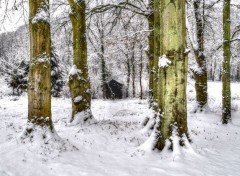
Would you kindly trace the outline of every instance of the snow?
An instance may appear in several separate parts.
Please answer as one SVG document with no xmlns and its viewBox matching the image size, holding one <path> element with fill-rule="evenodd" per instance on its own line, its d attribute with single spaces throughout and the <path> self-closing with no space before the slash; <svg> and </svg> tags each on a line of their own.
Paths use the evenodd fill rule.
<svg viewBox="0 0 240 176">
<path fill-rule="evenodd" d="M 74 98 L 74 103 L 78 103 L 82 101 L 83 99 L 83 97 L 82 96 L 78 96 Z"/>
<path fill-rule="evenodd" d="M 221 124 L 221 82 L 209 82 L 209 107 L 211 112 L 194 114 L 190 112 L 194 105 L 195 99 L 194 82 L 189 81 L 187 90 L 188 102 L 188 129 L 193 143 L 181 148 L 176 145 L 174 152 L 169 152 L 166 148 L 163 152 L 153 151 L 150 149 L 146 151 L 140 148 L 149 138 L 151 132 L 141 133 L 142 129 L 141 122 L 147 117 L 152 117 L 152 111 L 148 109 L 148 101 L 135 99 L 119 100 L 93 100 L 92 105 L 92 113 L 97 123 L 73 126 L 67 126 L 71 115 L 71 100 L 67 98 L 52 98 L 52 111 L 53 121 L 56 132 L 51 136 L 47 129 L 38 129 L 33 141 L 26 141 L 23 144 L 20 139 L 24 130 L 27 126 L 27 98 L 26 94 L 20 97 L 9 96 L 0 86 L 0 176 L 8 175 L 15 176 L 22 175 L 27 176 L 34 175 L 41 176 L 45 175 L 52 176 L 58 175 L 65 176 L 81 176 L 85 175 L 94 176 L 110 176 L 114 175 L 119 176 L 144 176 L 148 175 L 153 176 L 174 176 L 178 175 L 187 176 L 200 176 L 204 175 L 209 176 L 224 176 L 229 175 L 239 176 L 240 150 L 240 107 L 240 83 L 232 83 L 232 92 L 233 118 L 232 123 L 225 125 Z M 59 139 L 59 141 L 43 145 L 40 134 L 47 132 L 47 139 Z M 172 140 L 176 143 L 177 139 L 175 135 Z M 56 136 L 60 135 L 61 139 Z"/>
<path fill-rule="evenodd" d="M 71 81 L 72 77 L 72 76 L 77 75 L 77 78 L 78 80 L 87 81 L 87 80 L 80 76 L 82 72 L 80 69 L 78 69 L 76 65 L 73 65 L 69 73 L 69 78 Z"/>
<path fill-rule="evenodd" d="M 76 65 L 73 65 L 69 73 L 69 75 L 76 75 L 77 73 L 77 75 L 82 73 L 83 72 L 79 69 L 78 69 Z"/>
<path fill-rule="evenodd" d="M 44 9 L 45 8 L 39 8 L 36 14 L 32 19 L 32 23 L 35 23 L 43 21 L 44 22 L 50 23 L 50 15 L 49 11 Z"/>
<path fill-rule="evenodd" d="M 95 124 L 96 122 L 95 118 L 93 118 L 92 113 L 90 109 L 87 109 L 87 110 L 80 112 L 78 112 L 78 113 L 74 115 L 74 120 L 69 124 L 67 125 L 70 126 L 80 125 L 87 124 Z"/>
<path fill-rule="evenodd" d="M 159 59 L 158 65 L 159 69 L 162 68 L 168 67 L 171 63 L 171 61 L 166 57 L 168 56 L 164 55 L 160 58 Z"/>
</svg>

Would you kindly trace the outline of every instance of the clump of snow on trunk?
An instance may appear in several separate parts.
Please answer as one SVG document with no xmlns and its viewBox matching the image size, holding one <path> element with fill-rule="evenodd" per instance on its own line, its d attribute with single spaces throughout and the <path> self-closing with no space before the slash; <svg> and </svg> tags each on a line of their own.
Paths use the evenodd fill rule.
<svg viewBox="0 0 240 176">
<path fill-rule="evenodd" d="M 34 61 L 32 61 L 33 63 L 31 64 L 36 64 L 45 63 L 50 64 L 50 57 L 46 54 L 48 53 L 44 53 L 40 55 L 36 58 L 31 59 Z"/>
<path fill-rule="evenodd" d="M 82 73 L 83 72 L 79 69 L 78 69 L 76 65 L 73 65 L 69 73 L 69 77 L 71 75 L 77 75 Z"/>
<path fill-rule="evenodd" d="M 159 58 L 158 66 L 160 68 L 158 69 L 168 67 L 172 62 L 168 59 L 166 55 L 163 55 L 163 56 Z"/>
<path fill-rule="evenodd" d="M 83 97 L 82 96 L 78 96 L 74 98 L 74 103 L 80 103 L 83 99 Z"/>
<path fill-rule="evenodd" d="M 79 69 L 78 69 L 76 65 L 73 65 L 69 73 L 69 80 L 67 81 L 71 80 L 74 75 L 77 75 L 77 78 L 78 80 L 87 81 L 87 80 L 80 76 L 83 72 Z"/>
<path fill-rule="evenodd" d="M 41 8 L 39 8 L 36 14 L 32 19 L 32 23 L 43 22 L 50 23 L 50 15 L 49 10 L 45 10 L 49 8 L 46 7 L 44 6 Z"/>
</svg>

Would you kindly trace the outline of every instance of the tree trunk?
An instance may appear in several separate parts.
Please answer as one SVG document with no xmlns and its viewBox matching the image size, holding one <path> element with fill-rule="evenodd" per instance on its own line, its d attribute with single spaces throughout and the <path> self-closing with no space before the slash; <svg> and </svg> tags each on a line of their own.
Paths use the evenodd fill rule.
<svg viewBox="0 0 240 176">
<path fill-rule="evenodd" d="M 51 40 L 49 18 L 49 0 L 36 0 L 34 1 L 29 1 L 29 11 L 30 17 L 29 21 L 30 41 L 30 68 L 29 72 L 28 95 L 28 121 L 36 125 L 50 127 L 51 129 L 53 128 L 51 116 L 51 82 L 50 78 L 51 74 L 50 58 L 51 52 Z M 41 14 L 45 14 L 44 18 L 39 15 Z"/>
<path fill-rule="evenodd" d="M 80 1 L 68 0 L 71 10 L 70 19 L 72 24 L 73 36 L 73 64 L 74 64 L 69 76 L 69 83 L 68 83 L 70 90 L 72 101 L 72 117 L 71 122 L 73 121 L 74 124 L 82 123 L 92 118 L 91 108 L 90 110 L 91 105 L 90 82 L 88 72 L 87 53 L 86 30 L 86 22 L 85 15 L 86 5 L 84 0 Z"/>
<path fill-rule="evenodd" d="M 149 74 L 149 94 L 150 106 L 152 106 L 153 100 L 153 92 L 154 76 L 154 0 L 150 0 L 149 3 L 149 8 L 152 12 L 151 13 L 148 17 L 148 26 L 150 33 L 148 37 L 148 49 L 147 54 L 148 58 Z"/>
<path fill-rule="evenodd" d="M 223 15 L 223 36 L 224 40 L 223 45 L 223 62 L 222 81 L 222 122 L 223 124 L 227 124 L 231 119 L 231 97 L 230 78 L 230 60 L 231 56 L 230 43 L 230 37 L 231 33 L 230 28 L 230 0 L 224 0 Z"/>
<path fill-rule="evenodd" d="M 130 81 L 131 71 L 130 62 L 128 58 L 126 59 L 128 59 L 127 62 L 127 86 L 126 93 L 126 97 L 129 97 L 129 91 Z"/>
<path fill-rule="evenodd" d="M 102 88 L 103 98 L 106 99 L 106 95 L 107 87 L 106 88 L 107 82 L 107 76 L 106 69 L 106 65 L 104 57 L 104 51 L 105 53 L 103 39 L 102 37 L 101 42 L 101 52 L 100 56 L 101 60 L 101 74 Z"/>
<path fill-rule="evenodd" d="M 143 95 L 142 80 L 143 66 L 143 56 L 142 49 L 142 45 L 140 45 L 140 50 L 141 54 L 140 58 L 139 71 L 140 86 L 140 99 L 142 100 L 143 99 Z"/>
<path fill-rule="evenodd" d="M 160 0 L 160 27 L 158 30 L 160 29 L 160 51 L 161 57 L 159 61 L 159 68 L 160 72 L 159 85 L 160 86 L 159 93 L 164 96 L 159 97 L 160 102 L 159 107 L 161 114 L 160 116 L 161 120 L 157 120 L 158 129 L 160 134 L 157 141 L 156 148 L 162 150 L 166 145 L 166 140 L 170 141 L 169 149 L 173 149 L 175 144 L 172 138 L 177 136 L 178 140 L 177 145 L 183 146 L 187 139 L 188 134 L 187 123 L 186 89 L 187 77 L 187 57 L 185 53 L 186 45 L 186 27 L 185 4 L 185 0 Z"/>
<path fill-rule="evenodd" d="M 134 58 L 134 56 L 135 58 L 134 53 L 134 51 L 131 59 L 132 71 L 132 94 L 134 99 L 136 97 L 136 93 L 135 78 L 136 75 L 135 70 Z"/>
<path fill-rule="evenodd" d="M 196 108 L 195 112 L 200 111 L 204 111 L 205 104 L 206 106 L 207 104 L 208 99 L 207 86 L 207 75 L 206 58 L 204 54 L 204 7 L 205 1 L 199 0 L 195 0 L 194 3 L 194 8 L 196 21 L 197 39 L 198 47 L 194 49 L 194 52 L 197 64 L 198 64 L 198 71 L 195 71 L 194 74 L 195 82 L 196 96 L 196 100 L 198 104 L 197 108 Z M 202 2 L 202 6 L 201 8 L 201 4 Z M 202 14 L 201 12 L 202 10 Z"/>
<path fill-rule="evenodd" d="M 153 71 L 153 107 L 156 111 L 158 109 L 156 105 L 158 101 L 158 87 L 159 87 L 157 83 L 158 81 L 158 62 L 160 55 L 160 1 L 162 0 L 154 0 L 154 34 L 153 33 L 154 41 L 154 54 Z"/>
</svg>

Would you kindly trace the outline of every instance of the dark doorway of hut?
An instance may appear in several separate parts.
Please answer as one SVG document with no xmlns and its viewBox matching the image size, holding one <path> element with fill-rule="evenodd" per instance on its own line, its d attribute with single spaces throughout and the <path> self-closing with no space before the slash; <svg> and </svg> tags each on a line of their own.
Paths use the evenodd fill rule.
<svg viewBox="0 0 240 176">
<path fill-rule="evenodd" d="M 124 85 L 120 83 L 113 79 L 109 81 L 110 82 L 105 83 L 106 91 L 106 98 L 109 99 L 122 99 L 123 97 L 123 89 Z"/>
</svg>

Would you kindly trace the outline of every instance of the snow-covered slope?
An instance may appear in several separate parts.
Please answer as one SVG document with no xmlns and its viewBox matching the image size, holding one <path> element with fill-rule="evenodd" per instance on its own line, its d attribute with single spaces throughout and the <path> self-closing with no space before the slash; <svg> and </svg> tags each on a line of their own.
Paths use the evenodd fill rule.
<svg viewBox="0 0 240 176">
<path fill-rule="evenodd" d="M 180 176 L 223 176 L 232 175 L 236 176 L 240 175 L 239 171 L 240 155 L 240 114 L 239 110 L 240 100 L 240 84 L 235 83 L 232 85 L 233 103 L 234 111 L 232 124 L 224 126 L 221 123 L 221 84 L 209 82 L 209 107 L 213 112 L 201 114 L 193 114 L 189 113 L 188 119 L 189 131 L 193 141 L 192 146 L 193 150 L 184 148 L 177 153 L 172 153 L 166 152 L 160 153 L 156 151 L 150 152 L 146 152 L 139 150 L 139 146 L 148 138 L 148 134 L 141 134 L 141 122 L 147 116 L 151 116 L 152 112 L 148 108 L 147 100 L 141 101 L 136 99 L 132 100 L 109 101 L 99 100 L 93 100 L 92 109 L 95 118 L 100 121 L 98 123 L 84 126 L 67 126 L 71 111 L 71 103 L 69 99 L 53 99 L 52 106 L 53 119 L 55 128 L 59 136 L 67 143 L 76 147 L 78 149 L 70 149 L 70 146 L 67 151 L 53 151 L 41 154 L 41 148 L 36 148 L 34 143 L 23 144 L 19 142 L 18 136 L 21 134 L 27 121 L 27 97 L 0 96 L 0 176 L 57 176 L 114 176 Z M 189 112 L 193 106 L 194 98 L 194 91 L 193 87 L 189 82 L 188 91 L 188 106 Z"/>
</svg>

